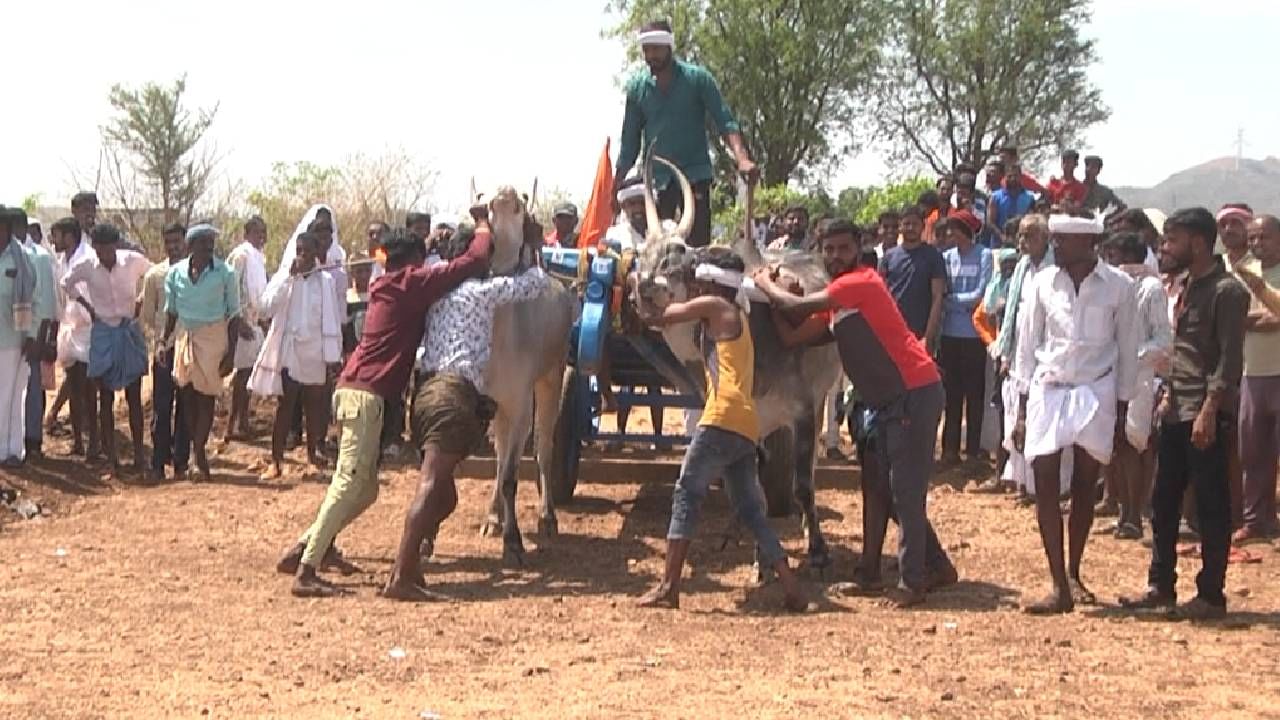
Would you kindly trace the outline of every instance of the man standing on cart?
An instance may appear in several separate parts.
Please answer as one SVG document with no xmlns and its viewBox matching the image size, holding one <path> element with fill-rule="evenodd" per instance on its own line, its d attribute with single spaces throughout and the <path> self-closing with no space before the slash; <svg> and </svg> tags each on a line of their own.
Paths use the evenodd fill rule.
<svg viewBox="0 0 1280 720">
<path fill-rule="evenodd" d="M 676 59 L 674 55 L 674 38 L 670 24 L 665 21 L 653 21 L 642 27 L 637 37 L 649 72 L 639 72 L 627 82 L 625 111 L 621 136 L 621 147 L 615 171 L 615 192 L 619 189 L 643 148 L 655 143 L 657 154 L 674 162 L 691 181 L 696 209 L 694 224 L 686 243 L 694 248 L 709 245 L 711 223 L 710 190 L 713 174 L 706 129 L 708 115 L 735 157 L 738 171 L 751 182 L 759 173 L 745 146 L 739 125 L 728 108 L 712 75 L 704 67 Z M 675 219 L 677 210 L 683 210 L 683 196 L 669 169 L 659 164 L 655 172 L 659 216 L 665 220 Z"/>
</svg>

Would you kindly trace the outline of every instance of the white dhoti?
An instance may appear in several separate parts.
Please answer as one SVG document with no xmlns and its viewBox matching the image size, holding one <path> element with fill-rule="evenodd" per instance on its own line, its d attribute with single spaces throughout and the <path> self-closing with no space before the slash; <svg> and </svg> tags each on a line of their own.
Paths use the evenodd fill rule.
<svg viewBox="0 0 1280 720">
<path fill-rule="evenodd" d="M 29 365 L 23 356 L 20 348 L 0 350 L 0 461 L 16 458 L 20 460 L 25 457 L 25 401 L 29 372 Z"/>
<path fill-rule="evenodd" d="M 83 327 L 64 324 L 60 326 L 56 342 L 57 362 L 62 367 L 68 367 L 77 362 L 87 363 L 89 359 L 89 354 L 91 326 L 87 325 Z"/>
<path fill-rule="evenodd" d="M 1051 454 L 1075 445 L 1084 449 L 1096 460 L 1104 465 L 1109 463 L 1112 455 L 1116 425 L 1115 374 L 1109 374 L 1087 385 L 1062 385 L 1033 381 L 1028 396 L 1027 405 L 1025 455 L 1031 459 Z"/>
<path fill-rule="evenodd" d="M 254 324 L 251 327 L 254 335 L 253 339 L 248 340 L 242 337 L 237 339 L 233 360 L 235 370 L 243 370 L 253 368 L 263 343 L 264 333 L 258 325 Z"/>
<path fill-rule="evenodd" d="M 1018 487 L 1023 488 L 1027 494 L 1034 495 L 1036 491 L 1035 477 L 1029 459 L 1015 448 L 1012 439 L 1013 430 L 1016 424 L 1020 397 L 1014 382 L 1006 380 L 1002 388 L 1005 422 L 1003 444 L 1009 455 L 1002 478 L 1005 481 L 1012 482 Z M 1074 466 L 1074 453 L 1063 452 L 1061 456 L 1059 478 L 1059 493 L 1064 494 L 1069 490 Z"/>
<path fill-rule="evenodd" d="M 1159 390 L 1159 380 L 1151 376 L 1149 372 L 1142 372 L 1133 398 L 1128 405 L 1125 426 L 1126 437 L 1130 445 L 1140 452 L 1146 451 L 1155 422 L 1155 400 Z"/>
<path fill-rule="evenodd" d="M 987 396 L 982 399 L 986 406 L 984 412 L 980 438 L 980 447 L 985 451 L 994 455 L 1002 444 L 1001 429 L 1001 415 L 998 408 L 992 400 L 995 396 L 994 390 L 997 382 L 996 361 L 988 355 L 987 360 L 984 386 L 987 390 Z M 1003 389 L 1001 389 L 1001 397 L 1003 402 Z"/>
</svg>

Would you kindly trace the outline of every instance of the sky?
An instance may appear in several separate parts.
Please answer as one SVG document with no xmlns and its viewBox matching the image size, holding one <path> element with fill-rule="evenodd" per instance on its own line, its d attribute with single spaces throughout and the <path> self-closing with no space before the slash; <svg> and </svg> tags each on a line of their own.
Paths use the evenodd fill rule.
<svg viewBox="0 0 1280 720">
<path fill-rule="evenodd" d="M 478 2 L 362 0 L 358 3 L 323 0 L 190 1 L 48 0 L 6 8 L 8 34 L 8 86 L 23 88 L 21 106 L 3 112 L 4 151 L 0 155 L 0 203 L 15 204 L 37 192 L 45 204 L 63 203 L 97 168 L 100 127 L 109 116 L 108 91 L 114 83 L 167 82 L 186 73 L 189 99 L 198 106 L 219 105 L 210 137 L 223 155 L 223 176 L 254 186 L 278 161 L 338 162 L 354 152 L 373 154 L 401 147 L 439 171 L 432 209 L 460 209 L 473 175 L 480 190 L 504 184 L 558 188 L 585 202 L 600 151 L 621 124 L 624 46 L 600 36 L 614 21 L 602 0 L 490 0 Z M 1244 129 L 1245 157 L 1280 155 L 1280 94 L 1274 93 L 1274 29 L 1280 19 L 1280 1 L 1260 0 L 1098 0 L 1086 35 L 1097 40 L 1100 60 L 1090 71 L 1112 113 L 1110 120 L 1090 131 L 1080 150 L 1105 156 L 1104 183 L 1149 186 L 1188 166 L 1234 153 L 1238 129 Z M 879 184 L 890 172 L 874 148 L 846 159 L 830 186 Z M 733 70 L 711 68 L 723 77 Z"/>
</svg>

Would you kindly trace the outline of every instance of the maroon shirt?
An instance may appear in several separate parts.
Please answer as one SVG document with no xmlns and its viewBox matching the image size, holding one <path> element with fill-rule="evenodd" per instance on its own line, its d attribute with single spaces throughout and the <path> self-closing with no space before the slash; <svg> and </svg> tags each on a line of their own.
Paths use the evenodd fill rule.
<svg viewBox="0 0 1280 720">
<path fill-rule="evenodd" d="M 468 251 L 451 261 L 430 267 L 410 266 L 388 272 L 374 281 L 369 287 L 369 302 L 362 335 L 356 348 L 346 362 L 338 386 L 367 391 L 385 398 L 398 396 L 407 385 L 411 368 L 424 333 L 426 313 L 433 303 L 468 279 L 482 276 L 488 271 L 491 240 L 489 229 L 477 230 Z"/>
</svg>

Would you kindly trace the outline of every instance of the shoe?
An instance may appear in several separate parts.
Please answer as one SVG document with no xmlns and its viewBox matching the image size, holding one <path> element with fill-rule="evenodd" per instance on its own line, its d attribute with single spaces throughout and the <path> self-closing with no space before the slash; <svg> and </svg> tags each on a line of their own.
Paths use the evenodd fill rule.
<svg viewBox="0 0 1280 720">
<path fill-rule="evenodd" d="M 1130 597 L 1120 597 L 1117 602 L 1121 607 L 1131 610 L 1154 610 L 1173 611 L 1176 606 L 1176 596 L 1172 593 L 1166 593 L 1154 588 L 1149 587 L 1142 596 Z"/>
<path fill-rule="evenodd" d="M 1238 546 L 1243 546 L 1253 544 L 1258 544 L 1270 542 L 1275 536 L 1275 534 L 1262 531 L 1247 526 L 1239 529 L 1232 536 L 1232 544 Z"/>
<path fill-rule="evenodd" d="M 1119 515 L 1119 509 L 1118 504 L 1113 501 L 1105 500 L 1095 505 L 1094 512 L 1095 517 L 1114 517 Z"/>
<path fill-rule="evenodd" d="M 972 485 L 968 492 L 976 494 L 1004 494 L 1005 490 L 1004 484 L 997 478 L 992 478 Z"/>
<path fill-rule="evenodd" d="M 1225 604 L 1215 604 L 1198 596 L 1177 607 L 1173 614 L 1176 619 L 1191 621 L 1195 622 L 1217 620 L 1224 618 L 1227 613 Z"/>
<path fill-rule="evenodd" d="M 1200 539 L 1200 535 L 1197 529 L 1185 520 L 1180 522 L 1179 531 L 1179 540 L 1198 542 Z"/>
</svg>

